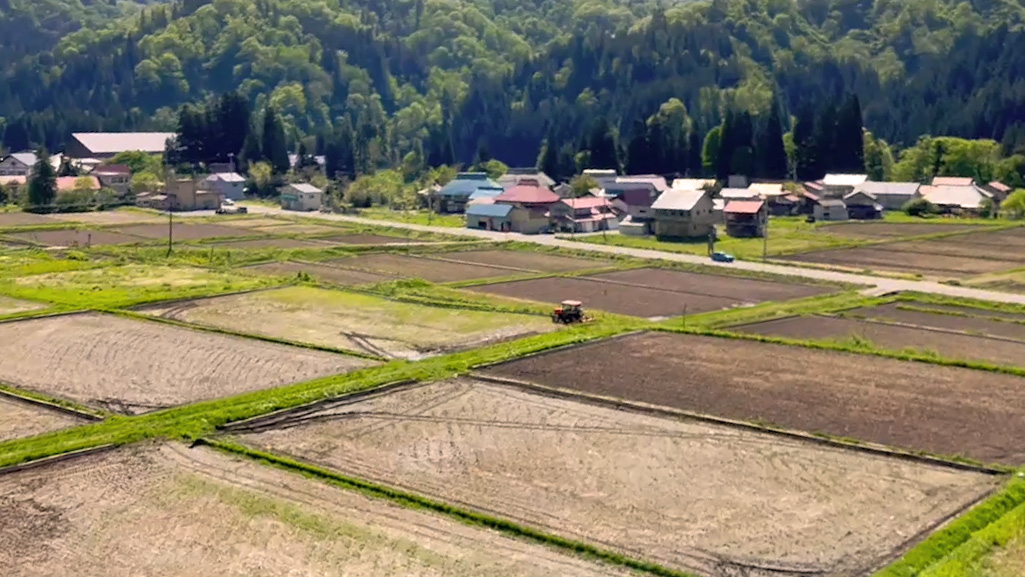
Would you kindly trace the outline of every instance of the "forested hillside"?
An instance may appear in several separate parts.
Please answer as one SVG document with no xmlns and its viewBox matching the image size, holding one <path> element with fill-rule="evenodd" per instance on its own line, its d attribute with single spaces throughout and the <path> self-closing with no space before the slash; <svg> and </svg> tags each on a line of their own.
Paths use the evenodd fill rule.
<svg viewBox="0 0 1025 577">
<path fill-rule="evenodd" d="M 547 143 L 552 157 L 580 149 L 586 140 L 608 136 L 623 149 L 655 120 L 684 146 L 672 165 L 679 172 L 698 172 L 705 133 L 722 122 L 727 110 L 749 112 L 756 132 L 766 122 L 775 93 L 785 131 L 791 130 L 791 117 L 821 115 L 825 108 L 841 109 L 850 94 L 858 95 L 866 126 L 877 138 L 910 147 L 924 134 L 997 139 L 1008 153 L 1025 148 L 1025 8 L 1020 0 L 875 0 L 719 0 L 687 3 L 613 0 L 177 0 L 70 34 L 53 48 L 23 40 L 0 40 L 8 53 L 0 87 L 0 116 L 4 116 L 4 146 L 14 150 L 41 143 L 57 149 L 73 130 L 176 128 L 179 105 L 236 89 L 258 111 L 270 104 L 277 110 L 292 143 L 302 135 L 329 136 L 337 131 L 363 138 L 374 166 L 396 165 L 411 151 L 433 165 L 491 155 L 514 165 L 534 164 Z M 78 5 L 78 0 L 48 1 L 65 7 L 63 14 L 111 15 L 127 8 Z M 9 6 L 28 0 L 0 0 L 0 27 L 20 27 Z"/>
</svg>

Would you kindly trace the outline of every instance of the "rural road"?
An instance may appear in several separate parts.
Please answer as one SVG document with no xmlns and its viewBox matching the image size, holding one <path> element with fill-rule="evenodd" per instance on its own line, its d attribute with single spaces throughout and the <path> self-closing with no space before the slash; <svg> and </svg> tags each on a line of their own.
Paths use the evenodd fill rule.
<svg viewBox="0 0 1025 577">
<path fill-rule="evenodd" d="M 384 226 L 416 231 L 438 233 L 497 241 L 518 241 L 548 246 L 650 259 L 657 259 L 685 263 L 744 270 L 810 279 L 866 285 L 866 293 L 879 294 L 901 291 L 914 291 L 953 297 L 971 298 L 994 302 L 1025 304 L 1025 294 L 1012 294 L 967 287 L 954 286 L 928 281 L 893 279 L 859 274 L 749 261 L 736 261 L 732 263 L 716 263 L 705 257 L 694 255 L 643 249 L 582 243 L 561 239 L 551 235 L 529 235 L 472 229 L 429 226 L 391 221 L 385 221 L 331 213 L 298 213 L 265 206 L 248 204 L 249 214 L 261 214 L 305 217 L 367 225 Z"/>
</svg>

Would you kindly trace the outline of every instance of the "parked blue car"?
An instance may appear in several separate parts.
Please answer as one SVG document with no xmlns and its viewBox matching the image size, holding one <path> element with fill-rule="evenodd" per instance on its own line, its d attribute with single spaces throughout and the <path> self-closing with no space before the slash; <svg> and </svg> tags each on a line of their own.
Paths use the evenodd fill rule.
<svg viewBox="0 0 1025 577">
<path fill-rule="evenodd" d="M 717 251 L 711 255 L 711 259 L 716 262 L 730 263 L 734 262 L 735 258 L 734 256 L 727 253 Z"/>
</svg>

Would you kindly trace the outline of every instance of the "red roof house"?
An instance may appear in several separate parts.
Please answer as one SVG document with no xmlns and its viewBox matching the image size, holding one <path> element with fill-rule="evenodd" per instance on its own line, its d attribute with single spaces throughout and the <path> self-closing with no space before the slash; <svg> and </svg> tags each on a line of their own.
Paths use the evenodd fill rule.
<svg viewBox="0 0 1025 577">
<path fill-rule="evenodd" d="M 727 234 L 733 237 L 760 237 L 765 235 L 768 219 L 768 211 L 765 201 L 759 200 L 752 201 L 731 201 L 724 206 L 723 213 Z"/>
<path fill-rule="evenodd" d="M 510 188 L 504 192 L 495 197 L 495 202 L 499 203 L 533 205 L 546 205 L 553 204 L 560 201 L 560 197 L 550 190 L 542 187 L 530 184 L 520 184 Z"/>
</svg>

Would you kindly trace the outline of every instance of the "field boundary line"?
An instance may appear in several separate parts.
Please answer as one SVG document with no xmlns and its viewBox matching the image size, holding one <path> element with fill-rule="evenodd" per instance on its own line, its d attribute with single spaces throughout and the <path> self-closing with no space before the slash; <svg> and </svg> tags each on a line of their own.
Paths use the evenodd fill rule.
<svg viewBox="0 0 1025 577">
<path fill-rule="evenodd" d="M 46 309 L 39 311 L 25 311 L 28 312 L 37 312 L 41 314 L 29 314 L 11 317 L 5 317 L 0 320 L 0 324 L 9 324 L 47 318 L 56 318 L 64 316 L 70 316 L 89 313 L 96 312 L 96 309 L 81 309 L 77 308 L 70 310 L 59 310 L 61 305 L 52 305 Z"/>
<path fill-rule="evenodd" d="M 382 362 L 387 362 L 393 360 L 360 352 L 289 340 L 265 335 L 253 334 L 205 325 L 186 322 L 160 316 L 142 314 L 135 311 L 119 309 L 95 310 L 102 314 L 109 314 L 143 322 L 154 322 L 185 329 L 211 333 L 237 338 L 254 340 L 281 345 L 307 349 Z"/>
<path fill-rule="evenodd" d="M 547 546 L 573 553 L 583 558 L 619 566 L 662 577 L 697 577 L 693 574 L 668 568 L 656 563 L 638 559 L 593 545 L 522 525 L 515 522 L 456 506 L 411 492 L 351 476 L 307 462 L 256 449 L 240 444 L 205 438 L 195 440 L 194 445 L 208 446 L 215 449 L 249 458 L 265 464 L 301 473 L 349 490 L 355 490 L 372 497 L 393 502 L 401 506 L 432 511 L 471 525 L 481 526 L 513 537 L 525 539 Z"/>
<path fill-rule="evenodd" d="M 0 467 L 0 477 L 22 471 L 52 465 L 66 461 L 85 457 L 91 455 L 111 451 L 119 448 L 119 445 L 113 444 L 106 444 L 49 456 L 34 460 L 5 467 Z"/>
<path fill-rule="evenodd" d="M 0 383 L 0 396 L 11 400 L 54 411 L 95 422 L 101 421 L 105 419 L 100 411 L 82 406 L 70 402 L 66 405 L 33 395 L 16 387 Z"/>
<path fill-rule="evenodd" d="M 915 452 L 865 441 L 850 441 L 830 435 L 822 435 L 739 420 L 726 418 L 708 414 L 608 396 L 593 394 L 566 388 L 549 386 L 527 381 L 472 371 L 467 377 L 499 385 L 516 387 L 527 391 L 610 408 L 663 417 L 682 417 L 688 419 L 785 437 L 835 448 L 851 449 L 875 455 L 888 457 L 935 466 L 945 467 L 997 476 L 1007 475 L 1015 469 L 982 464 L 976 464 L 947 459 L 941 456 Z"/>
<path fill-rule="evenodd" d="M 190 302 L 209 300 L 223 297 L 227 297 L 275 290 L 292 286 L 299 283 L 286 283 L 281 285 L 256 288 L 235 292 L 209 295 L 205 296 L 178 298 L 144 303 L 109 309 L 95 309 L 93 310 L 114 311 L 137 312 L 141 309 L 158 305 L 171 305 Z"/>
<path fill-rule="evenodd" d="M 628 330 L 628 331 L 612 335 L 613 336 L 592 338 L 582 342 L 576 342 L 557 346 L 539 351 L 529 353 L 516 357 L 490 364 L 486 363 L 473 368 L 470 371 L 482 368 L 492 368 L 530 358 L 535 358 L 563 351 L 563 350 L 597 344 L 610 342 L 645 333 L 655 329 L 647 328 Z"/>
<path fill-rule="evenodd" d="M 884 318 L 861 318 L 847 317 L 839 315 L 826 313 L 816 313 L 811 316 L 827 318 L 843 319 L 885 326 L 890 326 L 902 328 L 907 328 L 943 334 L 947 334 L 1020 344 L 1025 344 L 1025 339 L 1017 339 L 997 335 L 985 334 L 976 334 L 971 332 L 939 327 L 933 327 L 889 320 Z"/>
</svg>

